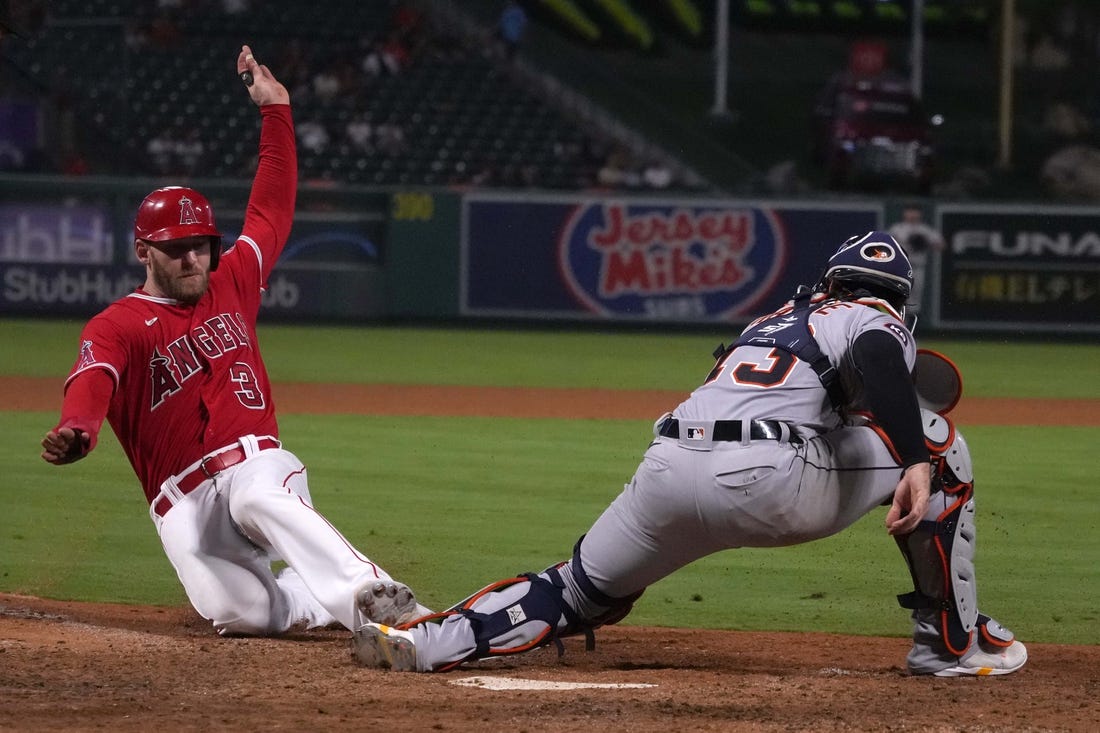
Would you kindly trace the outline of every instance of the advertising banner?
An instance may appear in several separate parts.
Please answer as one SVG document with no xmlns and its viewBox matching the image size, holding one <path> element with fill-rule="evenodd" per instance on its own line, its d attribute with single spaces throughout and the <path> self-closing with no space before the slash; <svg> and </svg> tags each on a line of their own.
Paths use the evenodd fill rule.
<svg viewBox="0 0 1100 733">
<path fill-rule="evenodd" d="M 139 266 L 106 265 L 0 264 L 0 315 L 60 315 L 90 317 L 143 284 L 146 272 Z M 364 319 L 380 315 L 385 309 L 385 295 L 378 267 L 349 267 L 330 264 L 304 268 L 278 266 L 272 274 L 262 301 L 261 312 L 280 320 L 318 319 L 339 321 Z"/>
<path fill-rule="evenodd" d="M 116 264 L 110 215 L 106 210 L 91 206 L 0 205 L 0 314 L 91 316 L 138 287 L 145 281 L 145 269 L 138 263 L 130 240 Z M 377 317 L 385 312 L 385 288 L 379 265 L 383 255 L 386 227 L 383 213 L 304 213 L 298 217 L 264 296 L 262 311 L 282 320 L 315 319 L 354 321 Z M 227 244 L 234 243 L 241 226 L 241 212 L 229 212 L 217 222 Z"/>
<path fill-rule="evenodd" d="M 464 201 L 460 302 L 462 314 L 479 316 L 698 322 L 748 321 L 779 306 L 801 284 L 814 284 L 827 257 L 848 237 L 881 226 L 882 206 L 867 204 L 831 204 L 736 201 L 648 201 L 628 199 L 470 195 Z"/>
<path fill-rule="evenodd" d="M 0 263 L 111 264 L 114 252 L 110 211 L 102 207 L 82 205 L 77 206 L 17 204 L 0 204 Z"/>
<path fill-rule="evenodd" d="M 383 259 L 386 231 L 386 216 L 384 212 L 344 213 L 328 212 L 324 213 L 300 212 L 295 215 L 291 234 L 279 261 L 282 267 L 291 263 L 307 266 L 311 263 L 340 264 L 350 266 L 378 265 Z M 219 215 L 218 224 L 227 244 L 234 242 L 239 234 L 243 223 L 243 212 L 231 211 L 223 217 Z"/>
<path fill-rule="evenodd" d="M 939 325 L 947 327 L 1055 332 L 1100 331 L 1100 211 L 1094 209 L 1050 207 L 940 206 L 937 214 L 947 247 L 942 254 L 938 292 Z"/>
</svg>

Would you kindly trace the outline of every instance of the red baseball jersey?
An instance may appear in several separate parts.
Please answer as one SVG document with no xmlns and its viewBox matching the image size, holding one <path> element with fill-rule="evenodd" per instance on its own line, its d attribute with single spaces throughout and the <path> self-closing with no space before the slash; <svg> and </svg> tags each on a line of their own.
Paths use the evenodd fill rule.
<svg viewBox="0 0 1100 733">
<path fill-rule="evenodd" d="M 278 430 L 268 375 L 259 351 L 256 324 L 263 289 L 290 232 L 296 195 L 297 171 L 294 130 L 288 105 L 263 106 L 259 162 L 241 233 L 234 246 L 223 254 L 216 270 L 210 274 L 209 289 L 193 307 L 167 298 L 152 297 L 140 289 L 118 300 L 90 320 L 82 331 L 79 356 L 65 386 L 89 370 L 106 370 L 116 385 L 105 414 L 151 502 L 163 481 L 217 448 L 234 443 L 241 435 L 276 435 Z"/>
</svg>

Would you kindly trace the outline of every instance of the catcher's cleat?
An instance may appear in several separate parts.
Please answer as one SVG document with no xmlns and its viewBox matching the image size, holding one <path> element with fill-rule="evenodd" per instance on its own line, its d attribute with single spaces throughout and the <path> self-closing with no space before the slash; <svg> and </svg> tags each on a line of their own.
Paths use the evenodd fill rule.
<svg viewBox="0 0 1100 733">
<path fill-rule="evenodd" d="M 367 620 L 380 624 L 396 626 L 412 620 L 423 614 L 412 592 L 405 584 L 389 580 L 387 581 L 374 581 L 364 586 L 356 595 L 356 603 L 359 610 Z"/>
<path fill-rule="evenodd" d="M 354 633 L 352 641 L 352 655 L 359 664 L 363 666 L 402 672 L 417 672 L 416 652 L 411 632 L 395 629 L 385 625 L 371 623 L 363 626 Z"/>
<path fill-rule="evenodd" d="M 956 665 L 934 672 L 934 676 L 943 677 L 1004 675 L 1016 672 L 1024 666 L 1028 658 L 1026 646 L 1018 641 L 1013 641 L 1008 647 L 997 647 L 978 641 Z"/>
</svg>

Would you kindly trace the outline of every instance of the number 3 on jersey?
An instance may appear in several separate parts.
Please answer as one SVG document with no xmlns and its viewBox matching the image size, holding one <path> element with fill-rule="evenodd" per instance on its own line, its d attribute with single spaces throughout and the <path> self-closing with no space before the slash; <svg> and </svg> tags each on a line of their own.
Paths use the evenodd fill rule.
<svg viewBox="0 0 1100 733">
<path fill-rule="evenodd" d="M 265 405 L 264 395 L 259 385 L 255 374 L 250 365 L 243 362 L 236 362 L 230 368 L 230 379 L 235 385 L 234 393 L 242 405 L 250 409 L 263 409 Z"/>
<path fill-rule="evenodd" d="M 736 384 L 764 388 L 775 387 L 785 382 L 797 360 L 792 353 L 776 348 L 771 350 L 764 358 L 758 361 L 741 360 L 730 370 L 730 376 Z M 714 382 L 727 367 L 727 362 L 735 350 L 730 350 L 722 357 L 709 374 L 706 383 Z"/>
</svg>

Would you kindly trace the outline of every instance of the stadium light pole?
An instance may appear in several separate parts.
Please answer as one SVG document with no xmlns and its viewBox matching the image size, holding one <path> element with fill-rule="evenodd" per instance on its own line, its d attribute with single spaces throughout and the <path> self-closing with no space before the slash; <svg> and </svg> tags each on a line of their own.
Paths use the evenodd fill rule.
<svg viewBox="0 0 1100 733">
<path fill-rule="evenodd" d="M 923 17 L 924 13 L 924 0 L 913 0 L 911 15 L 910 73 L 911 92 L 916 99 L 922 99 L 923 83 L 924 31 Z"/>
<path fill-rule="evenodd" d="M 715 75 L 714 104 L 711 111 L 712 116 L 719 119 L 726 119 L 731 116 L 728 108 L 727 97 L 728 70 L 729 60 L 729 0 L 717 0 L 715 14 L 715 38 L 714 51 Z"/>
<path fill-rule="evenodd" d="M 1000 42 L 999 148 L 998 153 L 998 167 L 1003 170 L 1010 169 L 1012 162 L 1013 69 L 1015 22 L 1015 0 L 1002 0 Z"/>
</svg>

